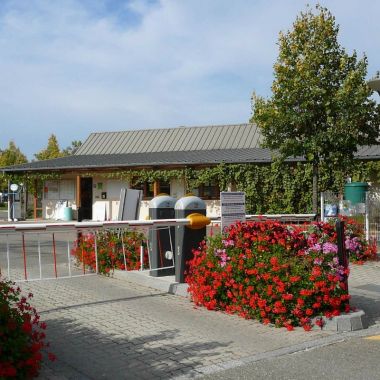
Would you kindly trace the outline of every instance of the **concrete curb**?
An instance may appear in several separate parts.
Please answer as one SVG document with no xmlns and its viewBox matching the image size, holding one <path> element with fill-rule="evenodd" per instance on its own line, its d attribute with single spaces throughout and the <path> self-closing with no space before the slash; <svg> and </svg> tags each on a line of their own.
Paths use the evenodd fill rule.
<svg viewBox="0 0 380 380">
<path fill-rule="evenodd" d="M 171 294 L 184 297 L 188 297 L 189 296 L 187 291 L 188 285 L 186 284 L 176 282 L 174 276 L 153 277 L 149 275 L 149 271 L 124 271 L 114 270 L 113 278 L 117 279 L 131 282 L 165 292 Z"/>
<path fill-rule="evenodd" d="M 363 310 L 359 310 L 345 314 L 342 314 L 333 318 L 329 319 L 325 317 L 318 317 L 313 319 L 313 324 L 318 328 L 316 325 L 316 320 L 322 318 L 323 322 L 323 326 L 322 330 L 332 331 L 339 332 L 345 332 L 361 330 L 368 328 L 368 323 L 366 315 Z"/>
</svg>

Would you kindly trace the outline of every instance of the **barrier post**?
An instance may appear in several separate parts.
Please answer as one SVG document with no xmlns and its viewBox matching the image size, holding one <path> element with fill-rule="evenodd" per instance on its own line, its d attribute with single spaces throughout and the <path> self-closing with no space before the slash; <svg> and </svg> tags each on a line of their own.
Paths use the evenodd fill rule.
<svg viewBox="0 0 380 380">
<path fill-rule="evenodd" d="M 149 252 L 151 263 L 151 268 L 150 275 L 156 277 L 174 275 L 174 268 L 169 268 L 173 266 L 173 249 L 174 251 L 173 243 L 175 240 L 175 228 L 174 226 L 166 228 L 151 228 L 149 231 L 149 242 L 150 240 Z M 149 219 L 173 219 L 175 215 L 174 207 L 176 202 L 176 199 L 168 195 L 158 195 L 149 202 Z M 171 253 L 171 257 L 166 255 L 167 251 Z"/>
<path fill-rule="evenodd" d="M 210 224 L 211 220 L 205 216 L 206 214 L 206 203 L 201 199 L 194 196 L 188 196 L 180 199 L 176 202 L 175 207 L 176 218 L 187 218 L 191 222 L 186 226 L 176 226 L 175 242 L 176 246 L 175 265 L 175 279 L 177 283 L 185 283 L 185 273 L 188 267 L 187 262 L 193 258 L 193 250 L 198 248 L 201 242 L 206 236 L 206 225 Z"/>
<path fill-rule="evenodd" d="M 345 225 L 344 221 L 338 220 L 336 223 L 337 240 L 339 265 L 344 267 L 345 271 L 348 267 L 348 261 L 349 263 L 347 251 L 345 247 L 345 233 L 344 231 Z M 348 291 L 348 279 L 346 274 L 344 274 L 343 282 L 344 282 L 346 286 L 346 290 Z"/>
<path fill-rule="evenodd" d="M 144 268 L 144 247 L 143 242 L 141 242 L 140 249 L 140 270 L 141 272 Z"/>
</svg>

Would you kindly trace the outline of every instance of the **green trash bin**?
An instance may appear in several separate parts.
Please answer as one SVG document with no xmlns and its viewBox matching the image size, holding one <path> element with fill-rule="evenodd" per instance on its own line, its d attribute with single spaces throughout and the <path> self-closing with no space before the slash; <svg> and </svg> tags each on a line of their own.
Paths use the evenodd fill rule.
<svg viewBox="0 0 380 380">
<path fill-rule="evenodd" d="M 67 221 L 72 221 L 73 219 L 73 212 L 72 207 L 63 207 L 62 216 L 62 220 Z"/>
<path fill-rule="evenodd" d="M 353 182 L 351 183 L 346 183 L 344 187 L 344 199 L 347 200 L 351 201 L 351 204 L 354 205 L 360 203 L 364 203 L 365 201 L 365 194 L 368 190 L 369 185 L 365 182 Z"/>
</svg>

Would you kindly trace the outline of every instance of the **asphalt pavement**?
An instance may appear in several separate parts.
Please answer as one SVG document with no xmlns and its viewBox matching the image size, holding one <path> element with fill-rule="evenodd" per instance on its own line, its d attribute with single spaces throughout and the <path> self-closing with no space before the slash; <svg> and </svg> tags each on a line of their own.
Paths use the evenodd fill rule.
<svg viewBox="0 0 380 380">
<path fill-rule="evenodd" d="M 317 329 L 307 333 L 300 327 L 291 332 L 230 315 L 195 307 L 186 297 L 178 296 L 134 282 L 130 276 L 124 279 L 100 276 L 92 274 L 81 277 L 61 279 L 18 282 L 24 292 L 34 294 L 33 303 L 48 326 L 47 338 L 51 343 L 51 351 L 57 355 L 57 362 L 44 362 L 39 379 L 186 379 L 195 378 L 216 379 L 314 379 L 327 377 L 358 379 L 380 379 L 380 345 L 377 339 L 367 340 L 363 336 L 380 336 L 380 262 L 372 262 L 362 266 L 352 265 L 349 281 L 350 292 L 352 296 L 351 305 L 365 311 L 368 319 L 369 328 L 361 331 L 342 333 Z M 25 250 L 28 275 L 39 277 L 38 265 L 41 260 L 42 277 L 52 276 L 54 252 L 51 236 L 41 234 L 40 237 L 26 236 Z M 0 243 L 0 265 L 5 273 L 8 265 L 6 251 L 9 251 L 9 269 L 12 275 L 24 277 L 24 262 L 22 241 L 11 238 L 7 244 L 3 237 Z M 75 236 L 56 234 L 55 238 L 57 274 L 67 274 L 70 247 Z M 83 272 L 77 268 L 74 274 L 79 275 Z M 40 244 L 40 255 L 38 251 L 38 240 Z"/>
<path fill-rule="evenodd" d="M 371 379 L 373 380 L 380 379 L 380 328 L 372 328 L 361 333 L 342 336 L 340 341 L 332 343 L 328 343 L 308 349 L 280 356 L 270 357 L 259 360 L 210 375 L 204 376 L 203 380 L 223 380 L 232 379 L 237 380 L 266 379 L 287 380 L 291 379 L 294 380 L 334 378 L 356 380 Z"/>
<path fill-rule="evenodd" d="M 58 357 L 57 362 L 44 364 L 40 379 L 188 379 L 192 378 L 221 379 L 290 379 L 334 377 L 356 379 L 377 379 L 380 372 L 379 362 L 380 352 L 378 342 L 363 340 L 361 335 L 380 335 L 380 267 L 378 263 L 371 263 L 361 266 L 353 266 L 350 280 L 351 304 L 366 310 L 369 321 L 369 329 L 345 333 L 316 330 L 307 333 L 300 327 L 291 332 L 218 312 L 195 308 L 188 298 L 172 295 L 128 281 L 98 276 L 20 283 L 25 292 L 33 291 L 35 305 L 48 325 L 47 334 L 52 350 Z"/>
</svg>

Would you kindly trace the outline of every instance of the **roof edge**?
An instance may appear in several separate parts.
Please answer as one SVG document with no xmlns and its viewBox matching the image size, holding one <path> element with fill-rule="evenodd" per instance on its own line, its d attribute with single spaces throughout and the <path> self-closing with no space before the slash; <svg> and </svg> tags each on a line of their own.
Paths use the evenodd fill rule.
<svg viewBox="0 0 380 380">
<path fill-rule="evenodd" d="M 190 128 L 200 128 L 221 127 L 243 126 L 252 125 L 256 125 L 255 123 L 251 123 L 248 122 L 244 123 L 237 123 L 225 124 L 207 125 L 195 126 L 197 125 L 189 126 L 181 126 L 162 128 L 154 128 L 132 129 L 127 130 L 109 131 L 103 131 L 91 132 L 89 136 L 99 134 L 117 133 L 132 132 L 140 132 L 160 130 L 162 131 L 167 130 L 181 129 Z"/>
</svg>

